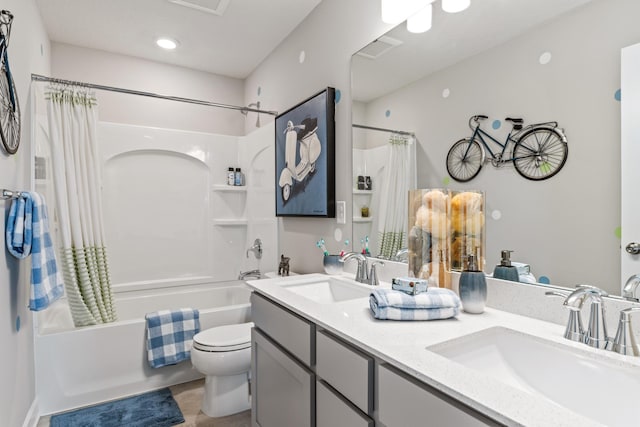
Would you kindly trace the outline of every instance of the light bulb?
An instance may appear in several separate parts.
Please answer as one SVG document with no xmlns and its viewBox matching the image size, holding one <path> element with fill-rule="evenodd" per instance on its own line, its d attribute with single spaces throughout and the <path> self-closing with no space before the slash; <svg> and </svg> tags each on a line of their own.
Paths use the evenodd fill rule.
<svg viewBox="0 0 640 427">
<path fill-rule="evenodd" d="M 442 9 L 446 12 L 451 13 L 455 13 L 460 12 L 466 9 L 470 6 L 470 0 L 442 0 Z"/>
<path fill-rule="evenodd" d="M 177 42 L 174 40 L 169 38 L 163 37 L 156 39 L 156 44 L 160 47 L 164 49 L 171 50 L 175 49 L 177 46 Z"/>
<path fill-rule="evenodd" d="M 422 33 L 427 31 L 431 28 L 432 24 L 432 5 L 428 4 L 425 8 L 415 14 L 407 19 L 407 31 L 414 33 Z"/>
</svg>

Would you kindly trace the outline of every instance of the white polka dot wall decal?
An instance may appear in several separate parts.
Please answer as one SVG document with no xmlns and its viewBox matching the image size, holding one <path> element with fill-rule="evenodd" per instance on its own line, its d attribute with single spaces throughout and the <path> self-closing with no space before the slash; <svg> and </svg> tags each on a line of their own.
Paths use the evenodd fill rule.
<svg viewBox="0 0 640 427">
<path fill-rule="evenodd" d="M 341 242 L 342 240 L 343 232 L 342 234 L 342 229 L 338 228 L 336 228 L 334 232 L 334 237 L 337 242 Z"/>
<path fill-rule="evenodd" d="M 501 219 L 501 211 L 497 210 L 493 210 L 491 214 L 491 215 L 494 220 L 498 220 Z"/>
<path fill-rule="evenodd" d="M 545 52 L 541 54 L 539 58 L 539 62 L 541 65 L 545 65 L 549 63 L 551 61 L 552 55 L 550 52 Z"/>
<path fill-rule="evenodd" d="M 450 90 L 447 88 L 445 88 L 442 92 L 442 97 L 444 98 L 448 98 L 450 95 Z"/>
<path fill-rule="evenodd" d="M 300 52 L 299 57 L 299 61 L 301 64 L 305 62 L 306 54 L 304 50 Z"/>
</svg>

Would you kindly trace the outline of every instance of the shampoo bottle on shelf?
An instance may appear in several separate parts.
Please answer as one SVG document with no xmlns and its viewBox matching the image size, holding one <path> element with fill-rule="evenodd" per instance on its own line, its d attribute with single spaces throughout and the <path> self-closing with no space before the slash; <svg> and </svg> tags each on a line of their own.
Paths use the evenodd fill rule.
<svg viewBox="0 0 640 427">
<path fill-rule="evenodd" d="M 236 168 L 235 171 L 235 176 L 234 185 L 238 186 L 242 186 L 245 185 L 244 179 L 244 175 L 241 170 L 241 168 Z"/>
<path fill-rule="evenodd" d="M 228 168 L 227 177 L 227 185 L 235 185 L 235 174 L 233 166 Z"/>
<path fill-rule="evenodd" d="M 493 273 L 493 277 L 499 279 L 512 281 L 519 282 L 519 274 L 517 268 L 511 264 L 510 256 L 511 250 L 501 250 L 501 259 L 500 264 L 496 265 Z"/>
<path fill-rule="evenodd" d="M 459 293 L 464 312 L 475 314 L 479 314 L 484 311 L 487 295 L 487 285 L 484 273 L 478 269 L 477 260 L 476 255 L 467 255 L 468 263 L 467 269 L 462 271 L 459 281 Z"/>
</svg>

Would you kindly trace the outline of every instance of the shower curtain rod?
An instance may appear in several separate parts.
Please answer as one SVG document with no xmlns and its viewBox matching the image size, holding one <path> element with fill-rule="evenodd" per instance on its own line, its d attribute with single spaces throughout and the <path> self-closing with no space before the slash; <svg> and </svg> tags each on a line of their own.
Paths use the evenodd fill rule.
<svg viewBox="0 0 640 427">
<path fill-rule="evenodd" d="M 31 80 L 79 86 L 95 89 L 142 96 L 200 105 L 216 107 L 237 110 L 243 112 L 254 112 L 277 116 L 279 112 L 273 111 L 263 110 L 247 107 L 243 107 L 212 102 L 194 99 L 163 95 L 154 93 L 101 85 L 75 81 L 53 78 L 36 74 L 31 74 Z"/>
<path fill-rule="evenodd" d="M 369 126 L 356 124 L 352 124 L 352 127 L 377 131 L 386 132 L 415 137 L 415 133 L 406 131 L 396 130 Z"/>
</svg>

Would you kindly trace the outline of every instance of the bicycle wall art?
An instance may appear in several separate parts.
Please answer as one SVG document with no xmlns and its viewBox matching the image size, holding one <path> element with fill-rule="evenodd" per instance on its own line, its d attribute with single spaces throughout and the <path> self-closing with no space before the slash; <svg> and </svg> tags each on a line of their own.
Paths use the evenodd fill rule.
<svg viewBox="0 0 640 427">
<path fill-rule="evenodd" d="M 459 140 L 452 146 L 447 155 L 446 164 L 449 175 L 458 182 L 468 182 L 477 176 L 485 162 L 489 162 L 496 168 L 512 162 L 516 171 L 526 179 L 537 181 L 549 179 L 558 173 L 566 162 L 568 155 L 568 146 L 566 137 L 563 129 L 558 127 L 558 122 L 544 122 L 523 126 L 523 119 L 507 117 L 505 121 L 512 123 L 512 128 L 503 143 L 481 128 L 482 121 L 488 119 L 487 115 L 473 115 L 468 122 L 473 134 L 469 137 Z M 493 142 L 495 151 L 491 149 L 488 140 Z"/>
<path fill-rule="evenodd" d="M 11 154 L 15 154 L 18 149 L 20 141 L 20 111 L 17 91 L 9 65 L 8 49 L 12 23 L 13 21 L 13 15 L 7 9 L 0 11 L 0 66 L 1 70 L 0 75 L 0 138 L 7 153 Z"/>
</svg>

